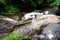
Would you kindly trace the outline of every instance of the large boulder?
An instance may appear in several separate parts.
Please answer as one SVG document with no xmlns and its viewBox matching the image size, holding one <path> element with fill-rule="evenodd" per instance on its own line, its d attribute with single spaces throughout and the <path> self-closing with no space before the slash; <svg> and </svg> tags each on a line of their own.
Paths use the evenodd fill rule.
<svg viewBox="0 0 60 40">
<path fill-rule="evenodd" d="M 35 35 L 36 31 L 41 31 L 42 28 L 45 27 L 45 25 L 48 25 L 50 23 L 59 23 L 60 21 L 59 17 L 58 19 L 56 15 L 43 15 L 39 17 L 30 21 L 30 23 L 22 25 L 23 26 L 19 25 L 21 26 L 17 25 L 15 26 L 18 27 L 17 29 L 13 31 L 13 34 L 17 33 L 21 34 L 19 33 L 24 34 L 29 34 L 34 32 Z M 42 27 L 42 26 L 43 26 L 44 27 Z M 20 27 L 20 28 L 19 29 L 19 27 Z M 32 31 L 33 30 L 35 31 Z"/>
<path fill-rule="evenodd" d="M 21 23 L 19 21 L 12 24 L 12 22 L 7 20 L 10 23 L 4 24 L 3 26 L 0 27 L 0 30 L 2 30 L 2 33 L 1 33 L 1 31 L 0 31 L 0 34 L 3 37 L 3 34 L 4 34 L 4 36 L 8 35 L 8 34 L 16 34 L 17 33 L 17 34 L 29 35 L 30 37 L 33 37 L 35 35 L 39 33 L 41 33 L 41 30 L 47 25 L 51 23 L 60 23 L 60 19 L 56 15 L 43 15 L 38 17 L 35 19 L 24 22 L 23 23 Z M 6 33 L 5 30 L 6 30 Z M 6 28 L 4 29 L 4 28 Z M 5 35 L 5 34 L 7 34 Z M 2 19 L 2 18 L 1 18 Z M 6 19 L 5 19 L 6 20 Z M 13 21 L 14 22 L 14 21 Z M 17 25 L 16 25 L 17 24 Z M 10 26 L 9 26 L 10 25 Z M 3 29 L 3 30 L 2 29 Z M 2 35 L 1 34 L 2 34 Z"/>
<path fill-rule="evenodd" d="M 50 23 L 60 23 L 60 19 L 55 15 L 43 15 L 39 17 L 38 17 L 34 20 L 32 20 L 32 23 L 33 27 L 31 28 L 38 30 L 41 28 L 39 27 L 46 25 Z"/>
</svg>

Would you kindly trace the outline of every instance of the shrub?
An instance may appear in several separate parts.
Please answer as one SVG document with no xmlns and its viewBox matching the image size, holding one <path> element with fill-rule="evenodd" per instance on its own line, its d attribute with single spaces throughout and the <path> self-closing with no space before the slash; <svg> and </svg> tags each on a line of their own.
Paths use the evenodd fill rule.
<svg viewBox="0 0 60 40">
<path fill-rule="evenodd" d="M 22 40 L 24 39 L 28 40 L 29 38 L 30 37 L 26 36 L 15 34 L 17 35 L 10 35 L 0 40 Z"/>
<path fill-rule="evenodd" d="M 17 7 L 16 7 L 12 5 L 7 5 L 5 8 L 4 14 L 14 14 L 20 11 L 19 10 Z"/>
<path fill-rule="evenodd" d="M 5 6 L 1 9 L 5 8 L 5 10 L 4 11 L 2 10 L 3 13 L 5 11 L 7 14 L 10 14 L 22 11 L 23 13 L 23 11 L 26 12 L 32 11 L 38 9 L 42 9 L 44 7 L 49 6 L 47 7 L 51 6 L 55 7 L 53 6 L 60 6 L 60 0 L 0 0 L 0 4 L 1 3 Z M 2 6 L 2 5 L 1 4 L 1 6 Z"/>
<path fill-rule="evenodd" d="M 50 6 L 60 6 L 60 0 L 56 0 L 52 3 L 51 4 Z"/>
</svg>

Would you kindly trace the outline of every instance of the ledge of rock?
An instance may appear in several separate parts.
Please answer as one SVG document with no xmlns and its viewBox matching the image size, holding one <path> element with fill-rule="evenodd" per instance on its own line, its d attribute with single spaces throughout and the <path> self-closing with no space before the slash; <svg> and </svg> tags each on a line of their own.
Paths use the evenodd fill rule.
<svg viewBox="0 0 60 40">
<path fill-rule="evenodd" d="M 58 24 L 60 23 L 60 19 L 56 15 L 42 15 L 42 16 L 36 18 L 36 19 L 30 21 L 30 23 L 26 24 L 24 26 L 20 26 L 18 25 L 16 27 L 18 27 L 18 28 L 16 28 L 17 29 L 12 32 L 14 35 L 16 33 L 20 34 L 20 33 L 25 35 L 33 35 L 34 34 L 34 35 L 37 34 L 38 32 L 41 33 L 41 31 L 43 29 L 43 27 L 45 27 L 47 25 L 51 23 L 57 23 Z M 20 28 L 19 28 L 20 27 Z M 40 31 L 40 32 L 39 31 Z"/>
<path fill-rule="evenodd" d="M 36 18 L 37 18 L 29 21 L 23 22 L 25 23 L 19 24 L 17 23 L 18 25 L 14 25 L 11 22 L 10 24 L 8 23 L 3 25 L 3 26 L 0 27 L 0 30 L 2 30 L 2 32 L 0 31 L 0 34 L 1 36 L 0 37 L 3 37 L 3 33 L 5 37 L 6 35 L 8 35 L 8 34 L 16 34 L 17 32 L 18 34 L 29 35 L 30 37 L 33 37 L 34 35 L 36 35 L 36 34 L 41 34 L 41 32 L 44 27 L 46 27 L 47 25 L 51 23 L 56 23 L 59 24 L 60 23 L 60 19 L 56 15 L 43 15 Z M 2 30 L 2 29 L 6 28 L 5 30 Z M 5 30 L 6 30 L 6 33 Z M 7 31 L 7 30 L 9 30 Z M 9 24 L 9 25 L 8 25 Z M 11 24 L 11 25 L 10 24 Z M 4 25 L 5 25 L 5 26 Z M 7 29 L 7 30 L 6 29 Z M 2 35 L 1 35 L 2 34 Z"/>
</svg>

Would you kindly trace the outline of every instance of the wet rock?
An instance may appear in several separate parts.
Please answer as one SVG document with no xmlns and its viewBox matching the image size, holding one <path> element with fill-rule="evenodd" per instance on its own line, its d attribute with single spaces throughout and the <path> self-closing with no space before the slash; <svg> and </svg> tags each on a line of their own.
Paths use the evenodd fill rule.
<svg viewBox="0 0 60 40">
<path fill-rule="evenodd" d="M 43 30 L 41 34 L 39 35 L 34 36 L 33 38 L 38 38 L 40 40 L 60 40 L 60 24 L 56 23 L 50 23 L 50 24 L 43 28 Z"/>
<path fill-rule="evenodd" d="M 45 15 L 41 16 L 31 21 L 32 22 L 23 26 L 19 26 L 21 27 L 17 29 L 12 32 L 14 34 L 16 33 L 20 34 L 24 34 L 24 35 L 28 34 L 29 35 L 34 34 L 35 35 L 39 30 L 40 32 L 38 33 L 41 33 L 41 29 L 44 28 L 42 26 L 46 27 L 44 26 L 47 25 L 50 23 L 59 23 L 60 21 L 55 15 Z M 37 31 L 36 32 L 36 30 L 37 30 Z"/>
<path fill-rule="evenodd" d="M 9 34 L 11 34 L 9 33 L 13 30 L 11 30 L 13 26 L 13 24 L 12 24 L 4 21 L 0 23 L 0 38 L 7 36 Z"/>
<path fill-rule="evenodd" d="M 25 25 L 20 28 L 15 30 L 11 33 L 16 34 L 18 33 L 19 34 L 27 35 L 31 35 L 31 33 L 35 33 L 36 30 L 34 30 L 31 28 L 32 24 L 31 23 L 26 25 Z"/>
<path fill-rule="evenodd" d="M 60 38 L 60 24 L 56 24 L 52 23 L 53 24 L 49 24 L 46 28 L 44 28 L 43 34 L 46 34 L 45 38 L 47 35 L 47 38 L 45 39 L 52 40 L 59 40 Z"/>
<path fill-rule="evenodd" d="M 4 33 L 2 35 L 6 33 L 8 36 L 8 33 L 14 34 L 13 35 L 17 33 L 17 34 L 30 35 L 28 36 L 33 37 L 35 34 L 41 33 L 42 28 L 43 30 L 43 26 L 44 28 L 46 24 L 47 25 L 50 23 L 59 23 L 60 21 L 59 17 L 58 19 L 55 15 L 42 15 L 42 16 L 35 18 L 37 19 L 30 20 L 29 24 L 28 22 L 27 24 L 27 20 L 26 23 L 18 24 L 19 22 L 18 20 L 18 23 L 15 22 L 14 24 L 16 23 L 17 25 L 13 25 L 12 26 L 11 21 L 8 21 L 11 23 L 8 23 L 3 25 L 2 24 L 0 29 L 1 31 L 0 32 Z M 14 21 L 13 20 L 13 22 L 14 22 Z M 40 32 L 39 32 L 39 31 L 40 31 Z M 37 33 L 37 32 L 38 32 L 38 33 Z"/>
<path fill-rule="evenodd" d="M 59 17 L 58 19 L 56 15 L 43 15 L 39 17 L 38 17 L 34 20 L 32 20 L 32 23 L 33 27 L 32 28 L 36 30 L 38 30 L 43 26 L 48 25 L 50 23 L 59 23 L 60 21 Z"/>
</svg>

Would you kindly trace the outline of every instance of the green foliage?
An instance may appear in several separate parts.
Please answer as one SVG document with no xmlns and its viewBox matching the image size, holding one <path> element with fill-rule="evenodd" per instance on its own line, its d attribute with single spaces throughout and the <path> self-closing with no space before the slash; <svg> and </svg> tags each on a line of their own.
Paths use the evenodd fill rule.
<svg viewBox="0 0 60 40">
<path fill-rule="evenodd" d="M 5 9 L 5 14 L 9 13 L 7 14 L 13 14 L 20 11 L 19 10 L 17 7 L 16 7 L 12 5 L 8 5 L 10 6 L 6 6 Z"/>
<path fill-rule="evenodd" d="M 21 40 L 25 39 L 28 40 L 29 38 L 30 37 L 26 36 L 15 34 L 17 35 L 11 35 L 6 37 L 0 40 Z"/>
<path fill-rule="evenodd" d="M 47 3 L 50 7 L 51 5 L 55 0 L 47 0 Z"/>
<path fill-rule="evenodd" d="M 38 8 L 36 7 L 39 6 L 39 8 L 43 6 L 41 5 L 43 2 L 43 0 L 0 0 L 0 1 L 5 7 L 4 12 L 2 9 L 2 13 L 7 14 L 12 14 L 20 11 L 24 12 L 23 11 L 27 12 L 25 11 L 32 11 Z M 43 3 L 43 5 L 44 5 L 44 4 Z M 12 6 L 11 7 L 11 5 L 12 5 Z"/>
<path fill-rule="evenodd" d="M 0 0 L 1 3 L 5 3 L 7 1 L 5 0 Z"/>
<path fill-rule="evenodd" d="M 60 0 L 0 0 L 0 4 L 1 3 L 5 6 L 1 8 L 3 9 L 1 11 L 5 14 L 14 14 L 14 13 L 22 11 L 23 13 L 23 11 L 26 12 L 32 11 L 36 9 L 41 9 L 46 6 L 54 6 L 52 7 L 56 6 L 60 6 Z M 0 6 L 2 6 L 1 4 Z M 5 9 L 4 10 L 4 8 L 5 8 Z"/>
<path fill-rule="evenodd" d="M 60 6 L 60 0 L 56 0 L 49 6 Z"/>
<path fill-rule="evenodd" d="M 12 5 L 8 5 L 3 9 L 5 10 L 0 13 L 5 14 L 11 14 L 9 15 L 14 14 L 20 11 L 20 9 Z"/>
</svg>

